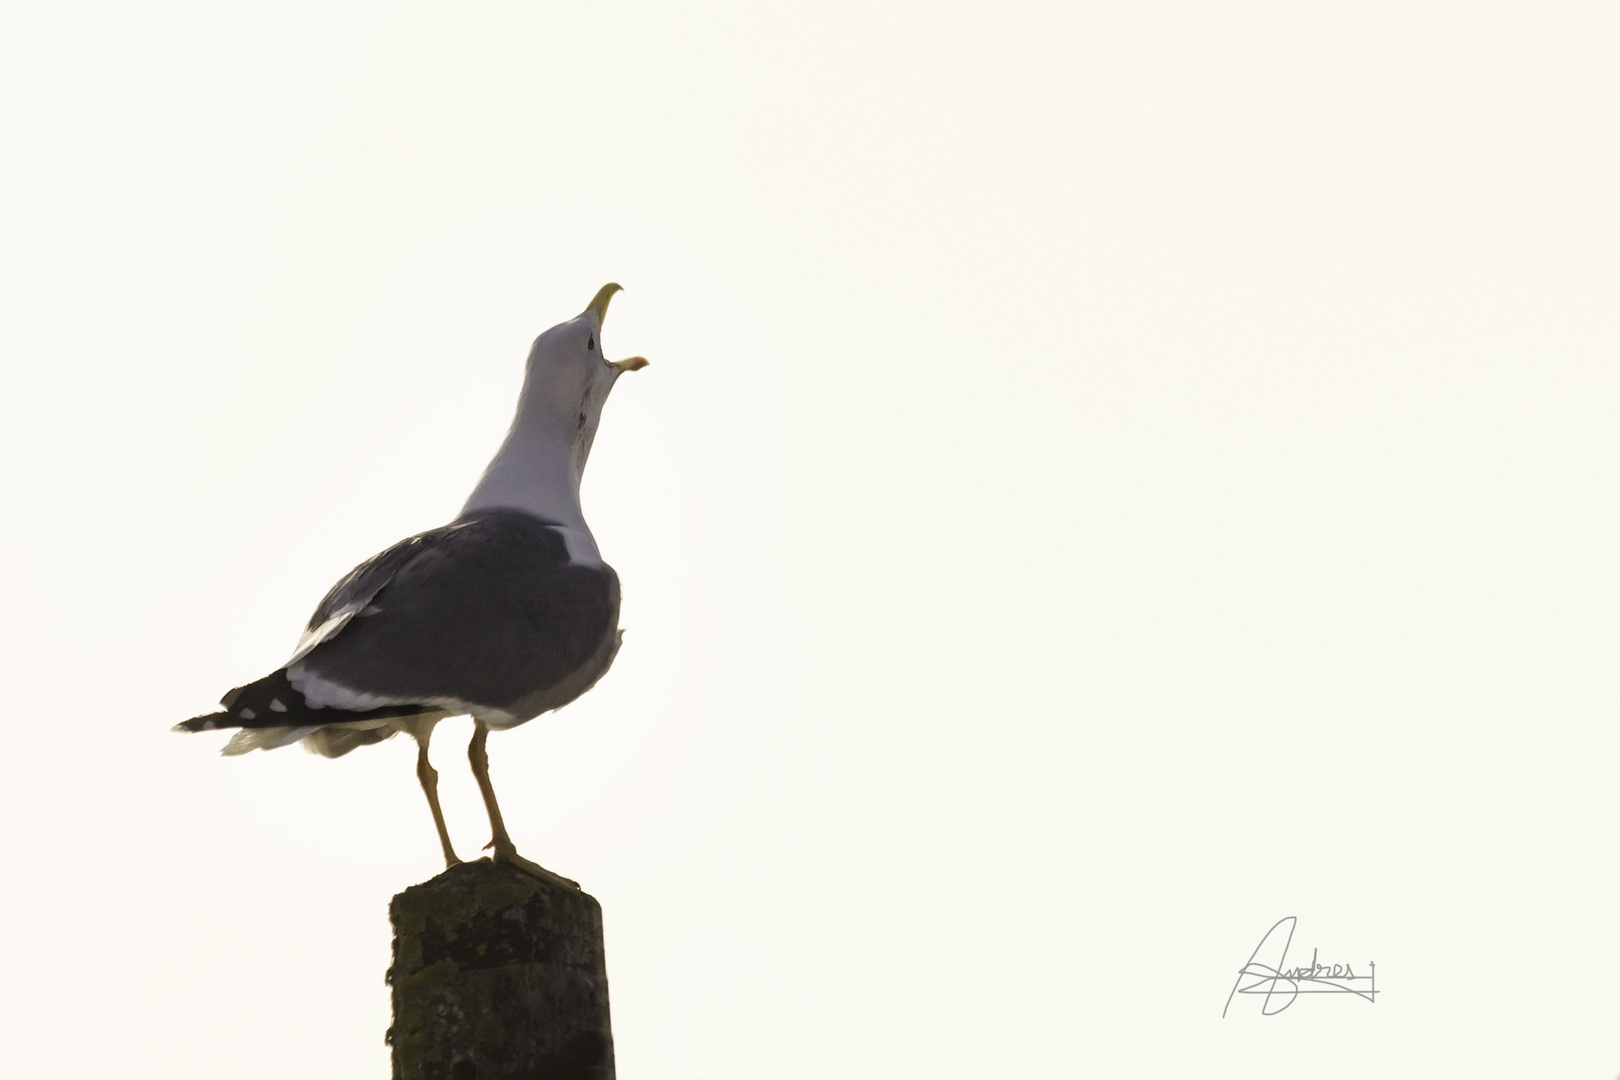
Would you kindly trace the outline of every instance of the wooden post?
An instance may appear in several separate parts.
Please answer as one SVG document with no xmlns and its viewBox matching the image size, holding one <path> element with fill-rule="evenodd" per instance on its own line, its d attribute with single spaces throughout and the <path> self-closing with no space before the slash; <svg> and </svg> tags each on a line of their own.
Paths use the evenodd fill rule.
<svg viewBox="0 0 1620 1080">
<path fill-rule="evenodd" d="M 395 936 L 393 965 L 389 972 L 394 1019 L 387 1038 L 393 1049 L 393 1080 L 615 1080 L 605 968 L 600 905 L 589 895 L 486 859 L 457 866 L 394 897 L 389 910 Z"/>
</svg>

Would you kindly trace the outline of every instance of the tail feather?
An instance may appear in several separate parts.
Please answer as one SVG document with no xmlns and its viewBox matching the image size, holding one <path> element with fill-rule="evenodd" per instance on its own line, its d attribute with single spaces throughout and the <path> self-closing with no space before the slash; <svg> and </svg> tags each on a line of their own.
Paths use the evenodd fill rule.
<svg viewBox="0 0 1620 1080">
<path fill-rule="evenodd" d="M 317 725 L 296 727 L 263 727 L 243 728 L 237 731 L 221 751 L 223 756 L 238 756 L 256 749 L 270 750 L 290 744 L 321 730 Z"/>
<path fill-rule="evenodd" d="M 175 725 L 174 732 L 198 732 L 229 728 L 241 728 L 222 752 L 230 756 L 258 748 L 269 749 L 285 745 L 333 725 L 348 725 L 441 711 L 426 705 L 392 705 L 364 711 L 310 707 L 303 695 L 290 684 L 285 667 L 258 681 L 231 690 L 221 699 L 222 710 L 198 716 Z M 351 738 L 332 741 L 331 749 L 343 753 L 367 741 L 376 741 L 394 732 L 390 726 L 378 723 L 387 733 L 368 739 Z"/>
<path fill-rule="evenodd" d="M 365 728 L 352 724 L 326 726 L 314 730 L 303 737 L 303 743 L 307 751 L 329 758 L 341 757 L 357 747 L 383 741 L 399 733 L 400 728 L 386 722 L 380 722 L 376 727 Z"/>
</svg>

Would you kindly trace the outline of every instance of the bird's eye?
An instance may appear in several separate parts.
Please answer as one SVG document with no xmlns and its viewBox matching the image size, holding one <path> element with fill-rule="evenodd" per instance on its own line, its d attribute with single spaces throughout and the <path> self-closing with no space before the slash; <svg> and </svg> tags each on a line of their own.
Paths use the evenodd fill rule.
<svg viewBox="0 0 1620 1080">
<path fill-rule="evenodd" d="M 588 338 L 587 347 L 588 350 L 594 350 L 595 346 L 594 337 L 593 335 Z"/>
</svg>

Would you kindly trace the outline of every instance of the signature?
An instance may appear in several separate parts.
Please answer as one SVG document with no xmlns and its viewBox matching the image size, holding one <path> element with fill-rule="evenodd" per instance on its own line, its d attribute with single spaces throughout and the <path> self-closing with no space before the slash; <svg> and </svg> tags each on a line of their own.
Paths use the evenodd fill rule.
<svg viewBox="0 0 1620 1080">
<path fill-rule="evenodd" d="M 1239 973 L 1222 1013 L 1224 1018 L 1236 994 L 1262 995 L 1261 1015 L 1275 1015 L 1290 1007 L 1300 994 L 1352 994 L 1371 1003 L 1376 1000 L 1375 964 L 1368 962 L 1365 975 L 1358 975 L 1349 964 L 1322 964 L 1317 961 L 1317 950 L 1313 949 L 1310 965 L 1285 968 L 1287 953 L 1297 922 L 1297 916 L 1289 916 L 1278 921 L 1263 937 Z M 1258 961 L 1264 952 L 1268 960 L 1275 954 L 1275 967 Z"/>
</svg>

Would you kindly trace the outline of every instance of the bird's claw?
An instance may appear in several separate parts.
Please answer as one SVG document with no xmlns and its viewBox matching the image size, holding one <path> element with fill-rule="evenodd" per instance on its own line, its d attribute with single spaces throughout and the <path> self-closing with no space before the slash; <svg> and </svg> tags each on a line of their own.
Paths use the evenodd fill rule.
<svg viewBox="0 0 1620 1080">
<path fill-rule="evenodd" d="M 505 845 L 492 844 L 486 847 L 494 847 L 493 861 L 511 865 L 541 880 L 560 885 L 576 891 L 581 891 L 578 883 L 555 873 L 517 854 L 515 848 Z"/>
</svg>

